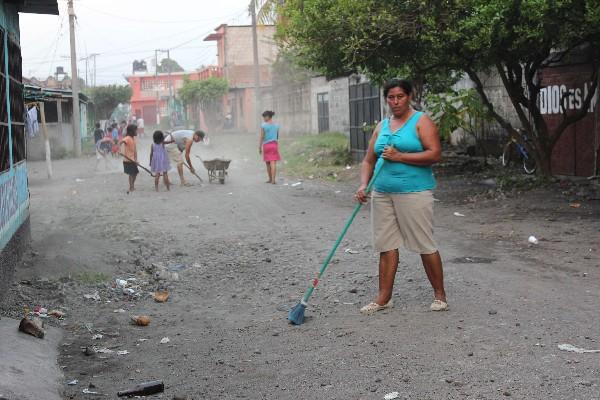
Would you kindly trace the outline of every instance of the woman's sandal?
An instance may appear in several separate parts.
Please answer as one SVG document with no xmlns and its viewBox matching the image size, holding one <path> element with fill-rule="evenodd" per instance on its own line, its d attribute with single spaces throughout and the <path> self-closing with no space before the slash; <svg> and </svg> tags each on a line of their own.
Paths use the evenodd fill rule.
<svg viewBox="0 0 600 400">
<path fill-rule="evenodd" d="M 449 308 L 448 303 L 437 299 L 435 299 L 431 305 L 430 308 L 431 311 L 447 311 Z"/>
<path fill-rule="evenodd" d="M 370 315 L 375 313 L 375 312 L 383 310 L 387 308 L 392 308 L 393 306 L 393 301 L 394 300 L 390 299 L 387 304 L 383 305 L 377 304 L 379 303 L 372 302 L 364 306 L 360 309 L 361 314 L 366 315 Z"/>
</svg>

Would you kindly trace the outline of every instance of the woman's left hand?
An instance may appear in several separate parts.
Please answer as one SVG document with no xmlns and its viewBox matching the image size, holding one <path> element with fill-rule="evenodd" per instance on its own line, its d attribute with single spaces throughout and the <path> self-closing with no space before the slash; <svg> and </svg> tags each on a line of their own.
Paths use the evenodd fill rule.
<svg viewBox="0 0 600 400">
<path fill-rule="evenodd" d="M 386 146 L 382 154 L 382 157 L 387 160 L 390 161 L 400 162 L 402 157 L 402 153 L 395 149 L 395 147 L 391 146 Z"/>
</svg>

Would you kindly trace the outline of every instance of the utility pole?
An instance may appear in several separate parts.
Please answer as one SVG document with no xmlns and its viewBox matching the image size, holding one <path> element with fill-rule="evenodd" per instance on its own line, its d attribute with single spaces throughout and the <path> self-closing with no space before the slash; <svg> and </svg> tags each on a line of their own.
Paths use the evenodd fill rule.
<svg viewBox="0 0 600 400">
<path fill-rule="evenodd" d="M 79 95 L 79 86 L 77 68 L 75 33 L 74 22 L 75 24 L 75 12 L 73 6 L 73 0 L 68 0 L 68 13 L 69 17 L 70 39 L 71 66 L 72 82 L 72 99 L 73 103 L 72 122 L 73 133 L 74 151 L 76 157 L 81 157 L 81 145 L 80 122 Z"/>
<path fill-rule="evenodd" d="M 249 7 L 251 15 L 252 21 L 252 29 L 253 51 L 254 74 L 255 98 L 255 116 L 256 126 L 257 132 L 260 127 L 260 121 L 259 114 L 261 111 L 260 84 L 260 69 L 258 53 L 257 25 L 256 16 L 256 0 L 251 0 Z"/>
</svg>

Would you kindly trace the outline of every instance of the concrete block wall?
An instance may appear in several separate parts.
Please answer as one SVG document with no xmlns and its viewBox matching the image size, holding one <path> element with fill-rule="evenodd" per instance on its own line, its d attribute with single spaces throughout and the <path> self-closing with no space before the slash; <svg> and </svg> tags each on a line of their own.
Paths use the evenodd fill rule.
<svg viewBox="0 0 600 400">
<path fill-rule="evenodd" d="M 325 92 L 329 94 L 329 131 L 334 132 L 340 132 L 349 134 L 349 82 L 348 77 L 345 77 L 329 80 L 322 76 L 311 78 L 311 108 L 314 112 L 311 113 L 311 133 L 318 133 L 317 94 Z"/>
</svg>

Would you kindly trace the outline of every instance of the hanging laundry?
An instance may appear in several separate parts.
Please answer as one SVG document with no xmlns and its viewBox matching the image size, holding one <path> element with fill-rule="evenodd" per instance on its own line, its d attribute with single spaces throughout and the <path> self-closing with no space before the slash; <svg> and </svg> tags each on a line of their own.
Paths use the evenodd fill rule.
<svg viewBox="0 0 600 400">
<path fill-rule="evenodd" d="M 36 138 L 39 132 L 38 113 L 37 108 L 38 107 L 34 106 L 26 112 L 26 120 L 25 127 L 26 125 L 27 134 L 29 138 Z"/>
</svg>

